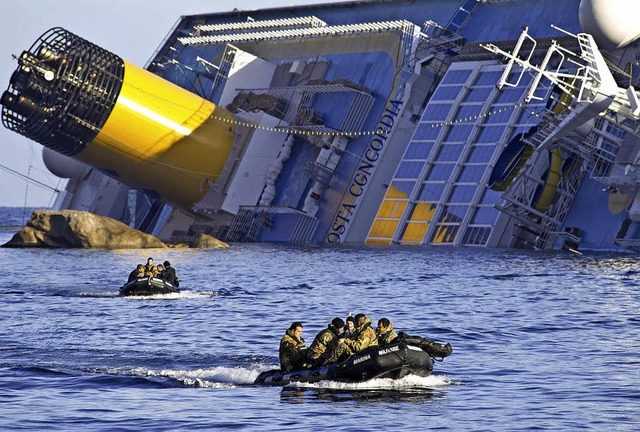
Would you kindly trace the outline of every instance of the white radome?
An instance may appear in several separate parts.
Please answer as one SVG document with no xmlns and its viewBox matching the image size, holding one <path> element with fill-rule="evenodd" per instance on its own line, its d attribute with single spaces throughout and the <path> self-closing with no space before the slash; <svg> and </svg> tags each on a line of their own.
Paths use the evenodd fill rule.
<svg viewBox="0 0 640 432">
<path fill-rule="evenodd" d="M 581 26 L 584 32 L 591 34 L 600 48 L 607 49 L 614 49 L 621 48 L 631 43 L 640 38 L 640 0 L 581 0 L 579 8 L 579 18 Z"/>
<path fill-rule="evenodd" d="M 43 147 L 42 152 L 42 159 L 47 169 L 53 174 L 62 178 L 77 178 L 86 175 L 90 168 L 85 164 L 56 152 L 46 147 Z"/>
</svg>

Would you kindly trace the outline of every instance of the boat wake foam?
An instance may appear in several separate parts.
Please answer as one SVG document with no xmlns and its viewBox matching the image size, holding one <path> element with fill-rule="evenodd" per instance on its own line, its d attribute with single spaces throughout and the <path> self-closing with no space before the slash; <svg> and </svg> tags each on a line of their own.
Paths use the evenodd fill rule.
<svg viewBox="0 0 640 432">
<path fill-rule="evenodd" d="M 184 290 L 177 293 L 161 294 L 152 295 L 146 296 L 123 296 L 123 298 L 134 300 L 161 300 L 184 299 L 195 299 L 204 298 L 206 299 L 214 297 L 218 295 L 218 293 L 214 291 L 200 291 Z"/>
<path fill-rule="evenodd" d="M 207 388 L 230 388 L 254 385 L 254 381 L 262 371 L 272 369 L 273 365 L 253 364 L 249 367 L 237 366 L 217 366 L 192 370 L 175 370 L 169 369 L 155 370 L 142 367 L 138 368 L 118 368 L 110 370 L 109 373 L 150 378 L 166 378 L 190 387 Z M 315 383 L 305 383 L 295 382 L 288 384 L 285 388 L 298 388 L 322 390 L 345 390 L 349 391 L 380 390 L 398 391 L 420 389 L 431 389 L 451 385 L 452 381 L 448 377 L 441 375 L 433 375 L 426 377 L 421 377 L 414 375 L 409 375 L 400 379 L 373 379 L 365 382 L 355 383 L 349 383 L 333 381 L 322 381 Z"/>
<path fill-rule="evenodd" d="M 142 367 L 134 368 L 116 368 L 108 371 L 113 374 L 144 377 L 151 378 L 165 378 L 179 382 L 186 386 L 192 387 L 213 388 L 231 388 L 253 384 L 261 370 L 241 367 L 217 366 L 210 368 L 204 368 L 192 370 L 175 370 L 169 369 L 155 370 Z"/>
<path fill-rule="evenodd" d="M 433 375 L 426 377 L 422 377 L 415 375 L 409 375 L 399 379 L 380 378 L 358 383 L 349 383 L 333 381 L 322 381 L 315 383 L 304 383 L 294 382 L 287 385 L 286 387 L 317 389 L 346 390 L 354 391 L 367 390 L 399 390 L 440 387 L 449 385 L 453 382 L 445 376 Z"/>
</svg>

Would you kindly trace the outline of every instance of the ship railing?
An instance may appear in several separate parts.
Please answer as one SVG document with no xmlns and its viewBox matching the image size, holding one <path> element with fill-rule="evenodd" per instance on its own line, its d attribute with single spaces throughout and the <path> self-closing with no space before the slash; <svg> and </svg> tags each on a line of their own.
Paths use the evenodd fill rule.
<svg viewBox="0 0 640 432">
<path fill-rule="evenodd" d="M 215 77 L 213 82 L 212 90 L 216 90 L 221 83 L 228 78 L 228 75 L 238 50 L 235 46 L 228 44 L 225 48 L 222 58 Z"/>
<path fill-rule="evenodd" d="M 616 239 L 615 238 L 614 243 L 615 244 L 626 249 L 632 250 L 636 252 L 640 252 L 640 240 L 638 239 Z"/>
<path fill-rule="evenodd" d="M 321 38 L 341 36 L 355 35 L 363 33 L 377 33 L 400 32 L 403 37 L 407 34 L 412 34 L 416 26 L 408 20 L 397 20 L 395 21 L 373 22 L 368 23 L 296 29 L 251 32 L 215 35 L 180 37 L 178 39 L 183 45 L 212 44 L 252 42 L 274 40 L 309 38 Z"/>
<path fill-rule="evenodd" d="M 198 32 L 236 32 L 240 30 L 251 30 L 273 28 L 286 28 L 290 29 L 297 28 L 315 28 L 327 26 L 326 22 L 314 16 L 305 16 L 307 17 L 265 20 L 228 23 L 220 24 L 202 24 L 194 26 L 194 30 Z"/>
</svg>

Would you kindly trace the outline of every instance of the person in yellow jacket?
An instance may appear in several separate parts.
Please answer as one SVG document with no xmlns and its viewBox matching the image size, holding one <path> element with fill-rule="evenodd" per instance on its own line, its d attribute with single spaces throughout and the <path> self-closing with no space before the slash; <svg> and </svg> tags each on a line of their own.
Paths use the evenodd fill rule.
<svg viewBox="0 0 640 432">
<path fill-rule="evenodd" d="M 365 349 L 373 346 L 377 346 L 377 341 L 375 332 L 371 327 L 371 319 L 363 314 L 356 314 L 355 319 L 356 327 L 353 335 L 349 338 L 339 340 L 339 345 L 327 359 L 325 363 L 328 363 L 343 360 Z"/>
<path fill-rule="evenodd" d="M 307 362 L 310 367 L 322 364 L 338 346 L 340 336 L 345 326 L 344 320 L 336 316 L 327 327 L 318 333 L 307 351 Z"/>
<path fill-rule="evenodd" d="M 282 338 L 280 343 L 279 352 L 279 356 L 281 368 L 282 371 L 288 371 L 302 369 L 305 361 L 306 354 L 304 338 L 302 338 L 303 326 L 301 322 L 293 322 Z"/>
<path fill-rule="evenodd" d="M 389 319 L 385 318 L 381 318 L 378 322 L 378 326 L 375 332 L 376 334 L 378 345 L 384 345 L 389 344 L 396 340 L 398 336 L 395 331 L 393 324 Z"/>
<path fill-rule="evenodd" d="M 152 257 L 149 257 L 145 266 L 144 267 L 144 276 L 147 277 L 151 277 L 155 276 L 156 273 L 157 275 L 157 270 Z"/>
</svg>

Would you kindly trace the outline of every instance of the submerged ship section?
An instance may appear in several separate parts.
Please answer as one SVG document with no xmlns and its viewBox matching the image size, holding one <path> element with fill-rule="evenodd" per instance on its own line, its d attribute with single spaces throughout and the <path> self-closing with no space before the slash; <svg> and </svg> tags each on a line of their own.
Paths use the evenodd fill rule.
<svg viewBox="0 0 640 432">
<path fill-rule="evenodd" d="M 418 0 L 410 2 L 376 0 L 186 16 L 182 17 L 143 70 L 62 29 L 53 29 L 18 58 L 19 67 L 2 99 L 4 125 L 45 145 L 44 160 L 51 171 L 70 180 L 56 207 L 87 210 L 113 217 L 172 242 L 187 241 L 202 232 L 230 241 L 428 245 L 584 250 L 638 250 L 640 242 L 639 157 L 638 41 L 632 22 L 612 28 L 613 13 L 602 15 L 598 0 Z"/>
</svg>

